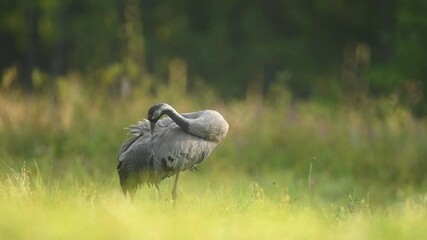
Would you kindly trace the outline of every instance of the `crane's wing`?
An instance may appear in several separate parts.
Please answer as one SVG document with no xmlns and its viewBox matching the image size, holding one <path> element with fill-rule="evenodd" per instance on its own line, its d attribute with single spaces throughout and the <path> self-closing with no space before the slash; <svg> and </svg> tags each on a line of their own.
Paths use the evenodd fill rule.
<svg viewBox="0 0 427 240">
<path fill-rule="evenodd" d="M 138 124 L 131 125 L 124 129 L 128 129 L 129 131 L 128 135 L 133 135 L 121 145 L 121 148 L 118 157 L 119 162 L 121 162 L 123 157 L 122 154 L 126 152 L 137 140 L 143 137 L 148 137 L 143 135 L 145 134 L 145 135 L 150 132 L 149 127 L 148 120 L 144 120 L 137 123 Z"/>
<path fill-rule="evenodd" d="M 153 157 L 151 149 L 150 150 L 151 144 L 150 140 L 151 138 L 151 134 L 149 134 L 149 125 L 147 121 L 142 121 L 129 127 L 130 133 L 132 137 L 122 144 L 120 152 L 118 157 L 119 163 L 117 167 L 123 190 L 135 187 L 137 184 L 150 183 L 154 183 L 158 181 L 154 176 Z"/>
<path fill-rule="evenodd" d="M 159 122 L 158 127 L 154 134 L 152 141 L 152 148 L 154 155 L 154 167 L 157 173 L 160 174 L 162 179 L 171 176 L 177 172 L 195 168 L 200 163 L 209 156 L 218 143 L 208 141 L 183 131 L 178 125 L 168 118 L 163 119 Z"/>
<path fill-rule="evenodd" d="M 121 183 L 128 183 L 133 185 L 141 183 L 154 183 L 159 181 L 155 178 L 154 171 L 154 159 L 152 153 L 146 144 L 140 142 L 133 145 L 122 155 L 122 159 L 119 163 L 118 167 L 118 171 Z"/>
</svg>

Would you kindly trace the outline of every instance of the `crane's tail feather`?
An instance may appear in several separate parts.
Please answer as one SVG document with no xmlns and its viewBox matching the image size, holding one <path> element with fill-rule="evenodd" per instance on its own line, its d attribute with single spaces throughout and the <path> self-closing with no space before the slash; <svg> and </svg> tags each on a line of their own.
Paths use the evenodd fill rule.
<svg viewBox="0 0 427 240">
<path fill-rule="evenodd" d="M 129 130 L 129 135 L 138 136 L 140 136 L 144 131 L 147 132 L 151 130 L 148 128 L 148 124 L 149 125 L 147 120 L 142 120 L 144 121 L 139 121 L 138 123 L 131 125 L 130 126 L 125 128 L 125 129 Z"/>
</svg>

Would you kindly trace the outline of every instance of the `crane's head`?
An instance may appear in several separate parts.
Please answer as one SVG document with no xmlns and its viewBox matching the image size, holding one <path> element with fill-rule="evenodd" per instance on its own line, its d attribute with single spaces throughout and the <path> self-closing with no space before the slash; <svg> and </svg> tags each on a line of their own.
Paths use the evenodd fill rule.
<svg viewBox="0 0 427 240">
<path fill-rule="evenodd" d="M 151 134 L 153 134 L 155 127 L 156 122 L 161 118 L 161 117 L 170 107 L 169 105 L 164 103 L 160 103 L 160 104 L 153 105 L 148 111 L 147 118 L 150 121 L 151 125 Z"/>
</svg>

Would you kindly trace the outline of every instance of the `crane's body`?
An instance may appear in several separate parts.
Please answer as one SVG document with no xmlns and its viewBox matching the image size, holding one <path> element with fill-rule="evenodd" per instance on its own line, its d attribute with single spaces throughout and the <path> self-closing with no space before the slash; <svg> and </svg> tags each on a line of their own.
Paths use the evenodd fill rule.
<svg viewBox="0 0 427 240">
<path fill-rule="evenodd" d="M 225 120 L 218 112 L 211 110 L 205 110 L 191 113 L 179 114 L 170 106 L 166 104 L 157 104 L 150 108 L 148 115 L 148 120 L 141 121 L 136 124 L 129 127 L 130 132 L 133 136 L 125 142 L 122 146 L 118 157 L 119 163 L 117 167 L 123 192 L 133 198 L 139 185 L 154 185 L 158 188 L 161 181 L 166 178 L 171 176 L 176 175 L 174 186 L 172 192 L 172 200 L 175 201 L 176 197 L 176 186 L 180 172 L 193 169 L 200 163 L 210 155 L 217 145 L 225 136 L 228 130 L 228 124 Z M 170 117 L 160 118 L 164 114 Z"/>
</svg>

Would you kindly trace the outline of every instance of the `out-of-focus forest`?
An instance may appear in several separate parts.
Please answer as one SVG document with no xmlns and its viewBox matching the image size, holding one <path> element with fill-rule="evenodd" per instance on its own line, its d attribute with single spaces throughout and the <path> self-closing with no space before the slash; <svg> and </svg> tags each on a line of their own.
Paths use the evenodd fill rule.
<svg viewBox="0 0 427 240">
<path fill-rule="evenodd" d="M 407 105 L 417 114 L 425 114 L 427 101 L 427 62 L 423 58 L 427 52 L 427 2 L 422 0 L 407 1 L 401 0 L 368 0 L 300 1 L 296 0 L 246 1 L 177 0 L 173 1 L 120 0 L 67 0 L 61 1 L 39 0 L 2 0 L 0 4 L 0 22 L 2 89 L 19 88 L 31 93 L 51 88 L 61 77 L 71 73 L 78 73 L 86 76 L 84 85 L 121 90 L 114 93 L 125 94 L 127 88 L 142 84 L 147 79 L 156 79 L 155 84 L 161 84 L 171 76 L 184 75 L 188 81 L 188 89 L 197 89 L 198 84 L 206 84 L 215 89 L 218 94 L 228 99 L 241 98 L 253 93 L 254 89 L 263 95 L 276 82 L 288 87 L 294 99 L 315 99 L 329 103 L 346 102 L 358 102 L 366 96 L 373 97 L 394 95 L 401 102 Z"/>
</svg>

